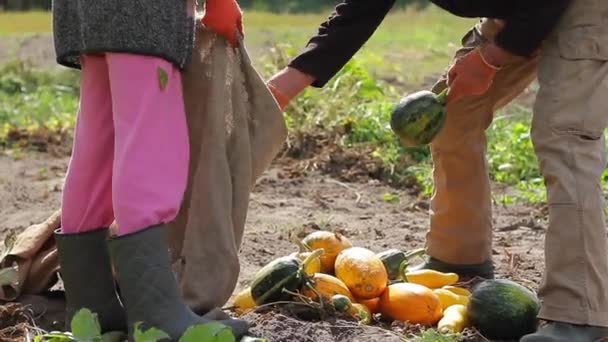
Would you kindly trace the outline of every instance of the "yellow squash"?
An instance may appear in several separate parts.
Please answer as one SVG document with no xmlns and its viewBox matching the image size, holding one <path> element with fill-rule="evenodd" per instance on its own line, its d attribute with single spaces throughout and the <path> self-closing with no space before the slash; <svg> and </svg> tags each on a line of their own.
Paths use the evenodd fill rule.
<svg viewBox="0 0 608 342">
<path fill-rule="evenodd" d="M 375 313 L 379 313 L 380 297 L 375 297 L 377 298 L 367 299 L 355 299 L 356 302 L 364 305 L 368 308 L 370 312 Z"/>
<path fill-rule="evenodd" d="M 316 231 L 306 236 L 301 242 L 300 247 L 302 252 L 319 249 L 323 249 L 324 251 L 320 258 L 321 266 L 321 273 L 333 274 L 335 261 L 338 254 L 343 250 L 353 246 L 351 242 L 346 237 L 341 234 L 327 231 Z"/>
<path fill-rule="evenodd" d="M 444 312 L 442 317 L 438 324 L 438 331 L 443 334 L 457 333 L 461 333 L 469 324 L 467 314 L 467 310 L 465 305 L 457 304 L 447 308 Z"/>
<path fill-rule="evenodd" d="M 309 276 L 313 276 L 316 272 L 317 273 L 321 272 L 321 261 L 320 257 L 316 257 L 311 260 L 304 268 L 305 273 Z M 290 255 L 291 257 L 295 257 L 303 261 L 308 257 L 312 255 L 312 252 L 295 252 Z"/>
<path fill-rule="evenodd" d="M 396 283 L 389 286 L 382 295 L 380 301 L 380 311 L 382 315 L 394 320 L 402 321 L 427 326 L 433 326 L 441 319 L 442 313 L 441 303 L 438 296 L 431 290 L 425 286 L 412 283 Z"/>
<path fill-rule="evenodd" d="M 380 296 L 386 288 L 388 284 L 388 275 L 383 263 L 377 255 L 370 250 L 360 247 L 353 247 L 343 250 L 337 257 L 335 263 L 335 272 L 337 277 L 345 283 L 355 297 L 361 299 L 372 299 Z"/>
<path fill-rule="evenodd" d="M 441 288 L 448 285 L 452 285 L 458 282 L 459 278 L 457 274 L 453 273 L 444 273 L 433 270 L 427 269 L 422 269 L 424 270 L 409 271 L 404 274 L 404 280 L 407 282 L 422 285 L 427 287 L 433 289 Z"/>
<path fill-rule="evenodd" d="M 235 310 L 238 314 L 242 314 L 256 307 L 256 304 L 252 297 L 251 292 L 251 288 L 247 287 L 237 294 L 234 299 L 233 304 L 235 306 Z"/>
<path fill-rule="evenodd" d="M 467 289 L 461 287 L 451 286 L 453 285 L 449 285 L 442 287 L 442 288 L 450 291 L 458 295 L 469 297 L 471 296 L 471 292 Z"/>
<path fill-rule="evenodd" d="M 354 300 L 353 295 L 345 284 L 338 278 L 322 273 L 316 273 L 310 280 L 310 284 L 305 284 L 302 293 L 305 296 L 316 301 L 318 300 L 318 294 L 322 296 L 325 301 L 329 301 L 334 296 L 338 294 L 346 296 L 352 301 Z"/>
<path fill-rule="evenodd" d="M 455 294 L 455 293 L 443 288 L 439 289 L 432 290 L 439 298 L 441 303 L 444 310 L 449 307 L 456 304 L 467 305 L 469 301 L 468 297 Z"/>
</svg>

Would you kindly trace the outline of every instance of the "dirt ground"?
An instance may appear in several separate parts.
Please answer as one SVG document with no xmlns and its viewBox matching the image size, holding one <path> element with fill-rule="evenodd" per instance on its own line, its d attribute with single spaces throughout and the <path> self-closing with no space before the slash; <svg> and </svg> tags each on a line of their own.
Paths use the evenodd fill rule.
<svg viewBox="0 0 608 342">
<path fill-rule="evenodd" d="M 291 232 L 309 232 L 316 229 L 334 230 L 343 233 L 357 245 L 377 252 L 390 248 L 409 250 L 423 246 L 428 224 L 428 201 L 417 197 L 416 190 L 406 184 L 391 186 L 381 178 L 383 172 L 376 161 L 357 151 L 345 151 L 328 143 L 323 145 L 295 144 L 281 156 L 259 181 L 252 195 L 244 242 L 241 253 L 242 269 L 237 291 L 248 285 L 259 268 L 273 259 L 296 251 L 296 246 L 289 242 Z M 31 152 L 15 156 L 5 153 L 0 156 L 0 227 L 0 237 L 12 231 L 17 232 L 32 224 L 42 222 L 59 206 L 62 185 L 68 159 L 67 154 Z M 508 207 L 495 206 L 495 243 L 494 254 L 499 276 L 510 278 L 535 288 L 540 280 L 542 269 L 542 240 L 545 227 L 542 208 L 512 206 Z M 398 341 L 405 336 L 396 329 L 392 332 L 378 328 L 362 328 L 352 322 L 336 320 L 316 323 L 297 319 L 297 315 L 260 312 L 246 316 L 253 324 L 252 332 L 266 337 L 272 342 L 291 341 Z M 1 319 L 0 328 L 13 329 L 15 321 L 23 323 L 29 316 L 18 310 L 11 316 L 13 320 Z M 33 309 L 40 325 L 48 328 L 53 320 L 43 316 L 39 301 Z M 398 194 L 398 202 L 386 202 L 382 196 L 388 192 Z M 0 307 L 0 314 L 9 312 L 11 307 Z M 310 337 L 302 332 L 315 331 Z M 302 145 L 312 150 L 303 152 Z"/>
<path fill-rule="evenodd" d="M 274 164 L 259 181 L 251 198 L 245 236 L 241 252 L 242 269 L 237 291 L 248 285 L 259 268 L 273 259 L 296 251 L 296 246 L 289 242 L 289 235 L 294 231 L 308 232 L 317 229 L 335 230 L 345 234 L 356 245 L 369 248 L 377 252 L 390 248 L 409 250 L 423 246 L 428 225 L 428 201 L 418 197 L 416 187 L 409 183 L 389 184 L 385 176 L 387 172 L 365 151 L 344 151 L 331 142 L 319 143 L 323 136 L 311 135 L 297 140 Z M 62 186 L 68 160 L 69 141 L 65 141 L 59 148 L 50 148 L 45 152 L 12 153 L 0 150 L 0 240 L 10 232 L 18 232 L 32 224 L 41 222 L 59 207 Z M 542 241 L 546 224 L 546 213 L 542 207 L 509 206 L 494 206 L 494 255 L 499 277 L 509 278 L 536 289 L 539 282 L 543 267 Z M 348 320 L 331 319 L 320 322 L 299 319 L 292 309 L 278 312 L 263 311 L 249 314 L 245 317 L 253 324 L 252 333 L 268 338 L 272 342 L 301 342 L 402 341 L 412 329 L 398 325 L 389 330 L 378 327 L 362 327 Z M 56 328 L 61 316 L 61 300 L 44 301 L 34 298 L 24 298 L 24 302 L 36 304 L 30 308 L 17 304 L 0 305 L 0 341 L 25 341 L 24 332 L 36 325 L 47 329 Z M 54 64 L 50 37 L 42 35 L 18 40 L 0 39 L 0 62 L 15 56 L 28 59 L 36 65 L 46 67 Z M 397 195 L 398 201 L 386 202 L 382 196 L 389 192 Z"/>
</svg>

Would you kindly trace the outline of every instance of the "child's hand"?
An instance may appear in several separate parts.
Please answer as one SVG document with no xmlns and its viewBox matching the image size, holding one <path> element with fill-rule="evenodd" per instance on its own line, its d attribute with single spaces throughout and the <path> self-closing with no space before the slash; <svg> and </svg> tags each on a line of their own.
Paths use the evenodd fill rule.
<svg viewBox="0 0 608 342">
<path fill-rule="evenodd" d="M 267 83 L 267 85 L 282 110 L 290 103 L 292 99 L 299 95 L 306 88 L 311 85 L 314 81 L 313 77 L 298 70 L 293 68 L 287 67 L 274 75 Z"/>
<path fill-rule="evenodd" d="M 202 19 L 202 23 L 207 27 L 226 38 L 231 43 L 234 48 L 238 45 L 237 32 L 243 34 L 242 13 L 240 8 L 236 0 L 205 0 L 205 13 Z"/>
</svg>

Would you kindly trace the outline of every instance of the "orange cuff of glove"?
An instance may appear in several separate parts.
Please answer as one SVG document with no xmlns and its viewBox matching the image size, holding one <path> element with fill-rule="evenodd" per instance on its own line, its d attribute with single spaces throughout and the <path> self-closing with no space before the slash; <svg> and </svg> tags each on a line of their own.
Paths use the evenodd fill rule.
<svg viewBox="0 0 608 342">
<path fill-rule="evenodd" d="M 481 49 L 479 48 L 472 52 L 476 53 L 476 55 L 478 55 L 483 64 L 489 68 L 495 71 L 497 71 L 501 69 L 500 67 L 496 66 L 493 65 L 488 62 L 487 61 L 483 54 Z"/>
<path fill-rule="evenodd" d="M 270 83 L 266 84 L 273 95 L 279 106 L 282 111 L 289 103 L 291 99 L 284 94 L 280 90 Z"/>
</svg>

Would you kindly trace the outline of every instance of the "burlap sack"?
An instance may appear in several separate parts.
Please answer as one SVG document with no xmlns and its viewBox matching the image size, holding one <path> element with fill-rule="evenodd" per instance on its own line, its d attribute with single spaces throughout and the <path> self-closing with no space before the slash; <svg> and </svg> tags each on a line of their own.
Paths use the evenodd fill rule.
<svg viewBox="0 0 608 342">
<path fill-rule="evenodd" d="M 250 192 L 256 180 L 270 164 L 285 140 L 287 133 L 282 114 L 270 92 L 252 65 L 244 45 L 235 50 L 221 38 L 199 26 L 191 63 L 184 73 L 183 82 L 191 145 L 190 171 L 187 189 L 179 216 L 169 225 L 167 235 L 174 263 L 174 268 L 186 301 L 195 311 L 202 312 L 215 307 L 223 306 L 230 297 L 236 285 L 240 268 L 238 254 L 243 235 Z M 22 294 L 41 294 L 54 285 L 59 267 L 52 232 L 61 225 L 58 211 L 44 223 L 30 227 L 20 234 L 14 248 L 0 263 L 0 267 L 7 267 L 15 263 L 19 266 L 19 284 L 3 287 L 0 291 L 0 300 L 9 301 L 18 299 Z"/>
</svg>

